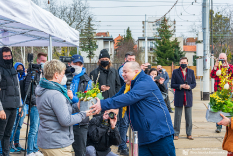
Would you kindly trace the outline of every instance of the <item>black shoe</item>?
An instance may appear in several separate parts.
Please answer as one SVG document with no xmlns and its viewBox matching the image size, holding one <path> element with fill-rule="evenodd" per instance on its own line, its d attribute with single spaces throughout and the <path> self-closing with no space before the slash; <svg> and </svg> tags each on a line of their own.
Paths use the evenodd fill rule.
<svg viewBox="0 0 233 156">
<path fill-rule="evenodd" d="M 129 151 L 126 149 L 122 150 L 120 150 L 120 155 L 129 156 Z"/>
<path fill-rule="evenodd" d="M 221 129 L 219 128 L 218 128 L 214 131 L 217 133 L 221 133 Z"/>
<path fill-rule="evenodd" d="M 116 152 L 120 153 L 121 151 L 121 150 L 118 146 L 118 151 Z M 129 148 L 127 147 L 126 148 L 126 149 L 129 153 Z"/>
<path fill-rule="evenodd" d="M 170 113 L 174 113 L 171 109 L 169 112 Z"/>
</svg>

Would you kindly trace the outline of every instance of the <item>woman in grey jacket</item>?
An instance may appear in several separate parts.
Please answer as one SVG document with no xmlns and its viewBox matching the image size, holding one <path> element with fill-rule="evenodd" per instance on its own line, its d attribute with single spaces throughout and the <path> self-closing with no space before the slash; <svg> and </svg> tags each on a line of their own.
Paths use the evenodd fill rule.
<svg viewBox="0 0 233 156">
<path fill-rule="evenodd" d="M 65 80 L 64 75 L 66 67 L 65 64 L 58 60 L 54 60 L 45 63 L 44 68 L 44 74 L 45 78 L 42 78 L 35 92 L 36 94 L 36 102 L 39 114 L 40 119 L 40 123 L 38 133 L 38 140 L 37 145 L 38 143 L 39 148 L 45 156 L 72 156 L 71 149 L 72 151 L 72 143 L 74 142 L 73 129 L 73 125 L 79 123 L 88 116 L 92 115 L 90 110 L 83 112 L 79 112 L 78 105 L 77 103 L 73 104 L 71 100 L 73 97 L 73 93 L 69 90 L 67 91 L 60 83 Z"/>
</svg>

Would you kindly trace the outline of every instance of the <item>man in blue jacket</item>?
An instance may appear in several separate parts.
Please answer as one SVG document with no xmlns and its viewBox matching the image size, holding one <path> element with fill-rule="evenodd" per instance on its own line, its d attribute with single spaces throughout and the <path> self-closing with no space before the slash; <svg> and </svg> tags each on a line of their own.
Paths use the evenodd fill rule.
<svg viewBox="0 0 233 156">
<path fill-rule="evenodd" d="M 178 140 L 180 129 L 181 120 L 183 108 L 184 106 L 185 111 L 186 127 L 186 131 L 187 137 L 189 140 L 193 140 L 193 138 L 191 134 L 192 132 L 192 104 L 193 102 L 192 91 L 196 86 L 196 82 L 195 78 L 194 71 L 188 68 L 187 69 L 188 60 L 185 56 L 180 59 L 180 68 L 173 70 L 173 72 L 171 82 L 171 87 L 175 89 L 175 95 L 174 100 L 175 110 L 174 125 L 174 129 L 175 133 L 174 140 Z"/>
<path fill-rule="evenodd" d="M 86 73 L 86 69 L 83 67 L 84 65 L 83 57 L 81 55 L 77 55 L 77 54 L 72 56 L 73 61 L 71 62 L 71 66 L 76 69 L 75 70 L 74 75 L 71 86 L 70 85 L 70 90 L 72 90 L 74 96 L 73 97 L 72 102 L 75 103 L 79 102 L 79 100 L 76 94 L 76 93 L 80 91 L 83 92 L 91 89 L 92 87 L 92 82 L 91 80 Z M 73 126 L 74 138 L 74 143 L 72 144 L 75 154 L 75 156 L 85 156 L 86 154 L 86 147 L 87 137 L 88 127 L 89 117 L 86 117 L 82 122 L 78 124 Z"/>
<path fill-rule="evenodd" d="M 102 109 L 102 111 L 124 107 L 123 110 L 125 110 L 125 106 L 127 106 L 127 112 L 132 130 L 134 131 L 138 131 L 139 147 L 139 155 L 142 156 L 146 155 L 149 156 L 175 156 L 175 149 L 173 141 L 173 136 L 174 132 L 172 123 L 171 118 L 160 91 L 156 84 L 153 81 L 150 76 L 145 74 L 141 69 L 137 62 L 127 62 L 123 68 L 123 75 L 125 83 L 126 83 L 121 89 L 114 97 L 103 100 L 98 100 L 96 104 L 91 107 L 98 114 Z"/>
</svg>

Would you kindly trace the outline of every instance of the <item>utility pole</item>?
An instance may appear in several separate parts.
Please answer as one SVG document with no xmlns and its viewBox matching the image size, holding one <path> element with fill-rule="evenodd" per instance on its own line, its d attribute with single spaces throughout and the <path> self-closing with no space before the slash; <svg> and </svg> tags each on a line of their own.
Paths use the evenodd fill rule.
<svg viewBox="0 0 233 156">
<path fill-rule="evenodd" d="M 211 69 L 213 69 L 214 65 L 214 58 L 213 43 L 213 0 L 211 0 Z M 214 91 L 214 83 L 215 81 L 212 77 L 211 80 L 211 93 L 215 92 Z"/>
<path fill-rule="evenodd" d="M 146 21 L 147 23 L 146 18 L 146 14 L 145 17 L 145 63 L 149 62 L 148 61 L 148 56 L 147 43 L 147 26 Z"/>
<path fill-rule="evenodd" d="M 203 0 L 202 9 L 202 20 L 203 38 L 203 51 L 204 49 L 203 63 L 204 67 L 203 72 L 203 100 L 209 100 L 209 86 L 210 78 L 209 80 L 210 75 L 209 71 L 210 67 L 209 45 L 209 0 Z"/>
</svg>

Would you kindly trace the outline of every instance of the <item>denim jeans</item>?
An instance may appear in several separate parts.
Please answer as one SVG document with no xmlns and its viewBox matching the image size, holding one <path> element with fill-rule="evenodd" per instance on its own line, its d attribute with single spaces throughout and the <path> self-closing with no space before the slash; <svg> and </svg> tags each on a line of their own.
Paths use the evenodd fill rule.
<svg viewBox="0 0 233 156">
<path fill-rule="evenodd" d="M 153 143 L 148 144 L 139 146 L 139 156 L 176 156 L 174 143 L 173 141 L 173 137 L 174 139 L 173 135 L 169 135 L 171 136 L 168 136 L 157 141 Z"/>
<path fill-rule="evenodd" d="M 216 122 L 216 125 L 217 129 L 222 129 L 222 125 L 218 125 Z"/>
<path fill-rule="evenodd" d="M 12 141 L 13 135 L 16 129 L 16 131 L 15 136 L 13 141 L 15 142 L 13 143 L 19 143 L 20 133 L 20 129 L 21 131 L 22 126 L 26 113 L 26 107 L 24 107 L 23 113 L 23 117 L 22 115 L 21 119 L 19 115 L 18 108 L 17 111 L 16 118 L 14 123 L 11 136 L 10 141 Z M 19 119 L 19 117 L 20 119 L 19 123 L 18 125 L 17 129 L 16 127 L 17 122 Z"/>
<path fill-rule="evenodd" d="M 30 128 L 28 136 L 27 155 L 28 154 L 39 151 L 39 149 L 37 145 L 37 139 L 39 124 L 39 115 L 38 110 L 36 106 L 31 106 L 30 119 Z"/>
<path fill-rule="evenodd" d="M 122 150 L 127 148 L 126 141 L 127 143 L 127 139 L 126 136 L 129 125 L 128 117 L 126 111 L 123 119 L 122 116 L 122 108 L 120 108 L 119 111 L 119 120 L 117 125 L 118 127 L 121 138 L 121 144 L 119 145 L 119 149 L 121 149 Z"/>
</svg>

